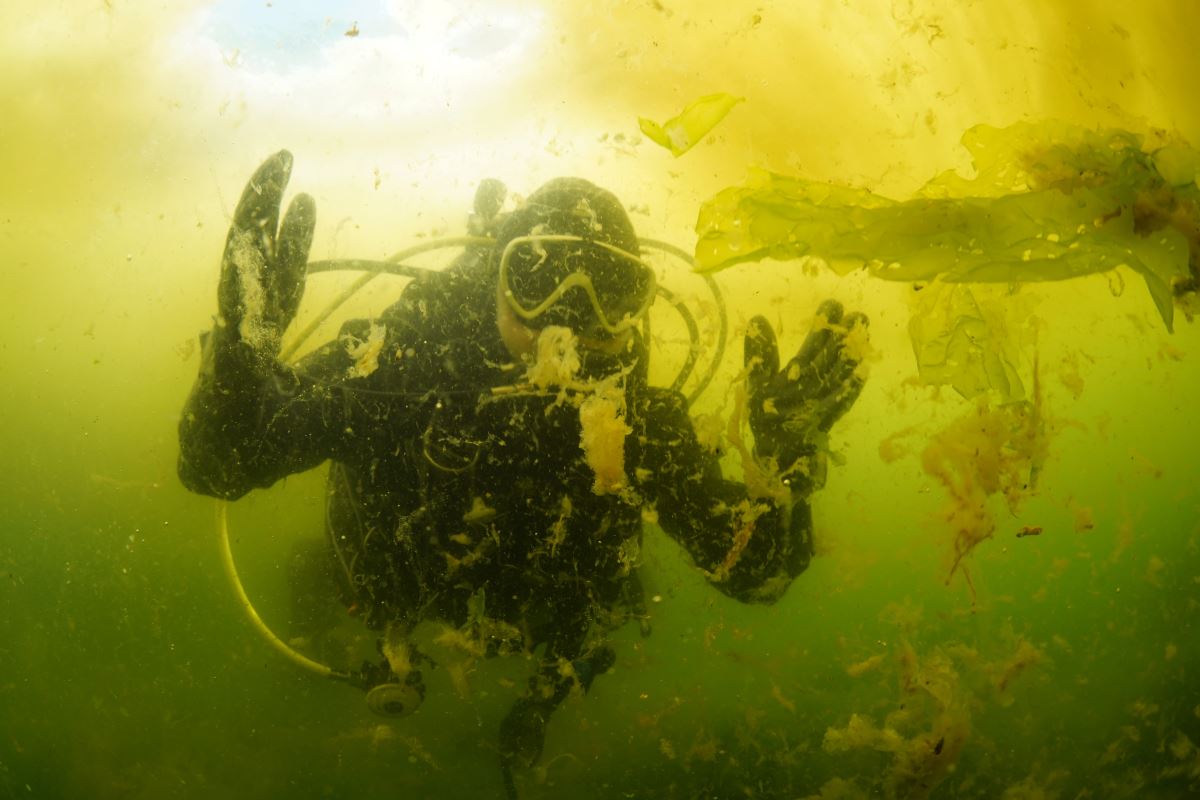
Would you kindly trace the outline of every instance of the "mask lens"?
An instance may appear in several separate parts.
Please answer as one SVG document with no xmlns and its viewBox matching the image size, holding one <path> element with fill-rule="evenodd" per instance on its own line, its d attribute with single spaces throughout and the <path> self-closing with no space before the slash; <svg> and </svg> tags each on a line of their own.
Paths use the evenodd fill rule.
<svg viewBox="0 0 1200 800">
<path fill-rule="evenodd" d="M 654 273 L 637 257 L 616 248 L 571 236 L 535 235 L 512 240 L 501 256 L 502 289 L 516 313 L 526 321 L 540 327 L 551 324 L 565 325 L 577 331 L 602 338 L 620 333 L 634 326 L 648 308 L 656 288 Z"/>
</svg>

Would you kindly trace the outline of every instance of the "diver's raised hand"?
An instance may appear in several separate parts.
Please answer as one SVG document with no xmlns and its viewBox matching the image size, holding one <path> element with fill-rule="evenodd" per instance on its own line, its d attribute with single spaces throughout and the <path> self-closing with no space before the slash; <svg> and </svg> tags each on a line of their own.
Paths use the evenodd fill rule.
<svg viewBox="0 0 1200 800">
<path fill-rule="evenodd" d="M 290 177 L 293 162 L 291 153 L 283 149 L 265 160 L 249 180 L 238 203 L 228 235 L 223 256 L 218 294 L 218 335 L 227 342 L 244 341 L 259 355 L 272 358 L 277 355 L 283 332 L 294 317 L 303 294 L 308 254 L 315 224 L 315 202 L 308 194 L 299 194 L 292 201 L 280 225 L 279 217 L 283 194 Z"/>
<path fill-rule="evenodd" d="M 840 303 L 828 299 L 820 307 L 813 327 L 795 356 L 781 370 L 775 334 L 767 320 L 760 315 L 751 319 L 745 336 L 744 355 L 750 394 L 749 421 L 755 440 L 755 450 L 758 457 L 774 459 L 785 482 L 796 492 L 804 494 L 824 484 L 824 460 L 822 456 L 827 432 L 853 404 L 863 388 L 863 371 L 860 367 L 866 344 L 867 317 L 860 313 L 845 315 Z"/>
</svg>

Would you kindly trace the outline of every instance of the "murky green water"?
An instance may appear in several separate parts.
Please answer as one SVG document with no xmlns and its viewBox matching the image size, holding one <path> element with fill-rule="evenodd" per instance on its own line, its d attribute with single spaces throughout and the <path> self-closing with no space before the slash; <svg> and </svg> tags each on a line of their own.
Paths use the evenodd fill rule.
<svg viewBox="0 0 1200 800">
<path fill-rule="evenodd" d="M 495 730 L 532 664 L 519 658 L 481 663 L 456 686 L 447 669 L 429 672 L 429 698 L 414 718 L 393 722 L 370 715 L 357 692 L 298 673 L 247 626 L 220 570 L 212 501 L 186 493 L 174 477 L 177 417 L 198 365 L 195 333 L 211 324 L 219 253 L 236 196 L 259 159 L 285 145 L 297 155 L 292 188 L 314 194 L 320 214 L 313 257 L 379 257 L 428 236 L 461 233 L 476 181 L 494 175 L 525 194 L 554 174 L 582 174 L 616 191 L 641 232 L 691 247 L 698 204 L 755 166 L 905 196 L 939 170 L 967 166 L 956 140 L 969 125 L 1057 117 L 1083 125 L 1166 131 L 1200 143 L 1195 12 L 1177 3 L 977 4 L 901 2 L 779 4 L 608 3 L 586 13 L 533 2 L 380 4 L 355 8 L 224 2 L 154 12 L 115 0 L 0 12 L 0 253 L 4 279 L 0 582 L 0 798 L 500 797 Z M 946 487 L 921 467 L 928 446 L 975 407 L 950 389 L 920 386 L 908 334 L 911 286 L 770 261 L 720 273 L 734 330 L 728 359 L 696 410 L 729 414 L 743 323 L 764 312 L 794 349 L 819 301 L 830 296 L 870 314 L 877 357 L 864 396 L 833 433 L 843 461 L 814 502 L 820 556 L 776 606 L 742 607 L 710 588 L 671 541 L 650 526 L 643 555 L 654 632 L 616 635 L 617 667 L 553 717 L 544 758 L 518 781 L 528 798 L 1189 797 L 1200 791 L 1200 645 L 1193 622 L 1200 597 L 1200 503 L 1196 483 L 1199 328 L 1181 318 L 1170 335 L 1132 271 L 996 291 L 1024 381 L 1039 364 L 1047 454 L 1037 485 L 1014 511 L 993 497 L 995 535 L 976 546 L 949 582 L 954 533 L 945 527 Z M 263 617 L 283 630 L 289 614 L 285 564 L 294 542 L 321 534 L 322 476 L 318 471 L 249 497 L 230 510 L 238 565 Z M 678 159 L 638 136 L 637 116 L 665 119 L 699 96 L 718 90 L 746 97 L 703 143 Z M 692 301 L 711 337 L 711 306 L 698 279 L 674 272 L 667 282 Z M 667 381 L 683 346 L 665 321 L 652 375 Z M 348 278 L 314 277 L 300 315 L 313 314 Z M 379 312 L 401 286 L 393 281 L 362 294 L 347 313 Z"/>
</svg>

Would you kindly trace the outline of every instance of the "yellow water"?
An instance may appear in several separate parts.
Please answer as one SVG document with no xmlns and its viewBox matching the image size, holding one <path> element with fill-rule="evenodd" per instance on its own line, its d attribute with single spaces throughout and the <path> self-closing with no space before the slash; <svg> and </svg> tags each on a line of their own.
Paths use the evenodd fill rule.
<svg viewBox="0 0 1200 800">
<path fill-rule="evenodd" d="M 283 146 L 296 155 L 292 190 L 312 193 L 319 209 L 313 258 L 380 257 L 428 236 L 461 233 L 477 180 L 495 176 L 523 194 L 556 174 L 588 177 L 620 195 L 640 232 L 691 248 L 698 205 L 755 166 L 905 197 L 940 170 L 969 166 L 957 140 L 968 126 L 1045 119 L 1176 135 L 1199 144 L 1200 5 L 1170 0 L 1143 2 L 604 2 L 176 3 L 82 0 L 0 10 L 0 256 L 3 275 L 0 602 L 0 797 L 499 797 L 494 732 L 528 664 L 493 662 L 469 677 L 466 697 L 442 674 L 417 717 L 389 724 L 371 716 L 353 691 L 299 674 L 253 635 L 221 579 L 210 501 L 186 493 L 174 478 L 176 419 L 198 365 L 195 338 L 214 314 L 218 261 L 233 203 L 256 163 Z M 520 779 L 526 797 L 1185 797 L 1200 791 L 1200 653 L 1193 621 L 1199 593 L 1200 516 L 1195 485 L 1198 327 L 1180 320 L 1170 336 L 1132 272 L 1024 287 L 1003 305 L 1022 325 L 1016 363 L 1028 385 L 1037 354 L 1050 432 L 1038 490 L 1013 513 L 997 504 L 997 533 L 967 556 L 974 592 L 951 566 L 945 485 L 922 469 L 922 452 L 973 406 L 950 390 L 919 386 L 907 331 L 910 287 L 789 263 L 744 264 L 720 275 L 734 331 L 728 360 L 698 410 L 725 411 L 745 320 L 762 312 L 777 326 L 784 351 L 799 345 L 816 304 L 830 296 L 870 314 L 877 357 L 861 400 L 833 433 L 843 460 L 814 502 L 820 557 L 775 607 L 740 607 L 710 589 L 674 545 L 651 529 L 643 559 L 654 611 L 654 635 L 619 634 L 617 668 L 556 715 L 543 761 Z M 282 563 L 293 539 L 320 530 L 320 474 L 248 498 L 232 514 L 246 585 L 269 621 L 287 613 Z M 666 120 L 696 98 L 717 91 L 745 97 L 705 140 L 679 159 L 643 138 L 637 117 Z M 344 278 L 314 278 L 300 316 L 314 314 Z M 380 311 L 398 286 L 381 282 L 350 311 Z M 702 283 L 675 273 L 669 281 L 705 313 Z M 654 374 L 663 381 L 678 348 L 664 335 Z"/>
</svg>

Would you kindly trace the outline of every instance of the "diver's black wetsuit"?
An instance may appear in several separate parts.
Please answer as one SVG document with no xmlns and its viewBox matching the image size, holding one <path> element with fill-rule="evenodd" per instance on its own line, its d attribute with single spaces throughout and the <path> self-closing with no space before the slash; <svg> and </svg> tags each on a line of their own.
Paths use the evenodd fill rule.
<svg viewBox="0 0 1200 800">
<path fill-rule="evenodd" d="M 416 279 L 378 320 L 348 322 L 339 337 L 293 367 L 265 362 L 240 341 L 222 346 L 218 330 L 181 420 L 179 474 L 188 489 L 230 500 L 331 459 L 327 530 L 347 580 L 372 627 L 434 618 L 462 625 L 470 596 L 484 589 L 488 614 L 550 641 L 568 658 L 581 647 L 590 625 L 604 621 L 628 599 L 644 509 L 655 509 L 661 528 L 682 545 L 718 588 L 741 601 L 774 601 L 807 565 L 811 554 L 811 514 L 802 498 L 786 510 L 767 500 L 751 500 L 742 484 L 722 479 L 717 457 L 698 443 L 682 395 L 646 385 L 644 347 L 626 381 L 627 425 L 624 467 L 631 488 L 620 494 L 594 494 L 595 474 L 583 459 L 578 408 L 550 396 L 493 394 L 492 387 L 512 387 L 524 376 L 497 336 L 495 271 L 483 253 L 469 253 L 446 271 Z"/>
<path fill-rule="evenodd" d="M 656 511 L 659 523 L 723 592 L 746 602 L 772 602 L 808 564 L 812 552 L 810 507 L 798 496 L 788 508 L 748 496 L 745 485 L 723 479 L 716 455 L 699 444 L 682 394 L 646 385 L 646 352 L 639 339 L 626 355 L 624 469 L 629 486 L 619 493 L 595 494 L 596 474 L 584 459 L 579 408 L 557 393 L 504 392 L 525 378 L 498 336 L 494 261 L 484 252 L 469 252 L 446 271 L 415 279 L 379 319 L 348 322 L 335 340 L 292 367 L 265 358 L 229 331 L 217 328 L 205 349 L 205 364 L 181 418 L 179 474 L 186 487 L 229 500 L 331 459 L 327 504 L 327 531 L 350 597 L 363 610 L 368 626 L 406 632 L 426 618 L 462 626 L 483 613 L 517 635 L 519 642 L 484 642 L 490 651 L 546 644 L 528 688 L 501 723 L 501 751 L 506 789 L 515 797 L 511 767 L 534 762 L 541 751 L 546 719 L 576 685 L 586 689 L 614 660 L 601 635 L 646 610 L 636 570 L 644 509 Z M 612 374 L 615 364 L 591 364 L 583 353 L 583 374 Z"/>
</svg>

